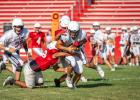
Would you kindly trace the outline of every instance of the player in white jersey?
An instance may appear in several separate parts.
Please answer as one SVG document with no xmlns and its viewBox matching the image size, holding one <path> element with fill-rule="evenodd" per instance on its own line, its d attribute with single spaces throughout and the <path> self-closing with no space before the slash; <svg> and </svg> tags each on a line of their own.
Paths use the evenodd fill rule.
<svg viewBox="0 0 140 100">
<path fill-rule="evenodd" d="M 111 58 L 111 62 L 114 66 L 115 67 L 118 65 L 116 64 L 115 63 L 115 57 L 114 53 L 115 45 L 115 37 L 116 37 L 115 33 L 112 33 L 111 31 L 111 27 L 106 27 L 105 32 L 105 40 L 106 44 L 105 42 L 107 50 L 103 55 L 104 59 L 107 59 L 110 54 Z"/>
<path fill-rule="evenodd" d="M 127 31 L 127 27 L 122 27 L 122 31 L 120 43 L 121 48 L 120 46 L 121 52 L 121 59 L 119 63 L 120 65 L 123 61 L 125 65 L 126 63 L 127 65 L 127 60 L 126 53 L 128 49 L 128 46 L 129 34 Z"/>
<path fill-rule="evenodd" d="M 106 51 L 105 40 L 105 35 L 100 29 L 100 23 L 96 22 L 93 23 L 93 27 L 95 31 L 95 32 L 92 43 L 93 49 L 95 52 L 94 58 L 92 62 L 94 62 L 95 65 L 99 64 L 98 63 L 98 57 L 99 55 L 104 58 L 103 55 L 104 55 Z M 107 59 L 104 59 L 104 61 L 109 67 L 113 72 L 115 70 L 111 68 L 114 68 L 112 66 Z"/>
<path fill-rule="evenodd" d="M 101 67 L 96 65 L 93 63 L 88 63 L 85 56 L 83 49 L 83 45 L 85 44 L 87 40 L 86 39 L 86 35 L 85 31 L 81 30 L 79 25 L 79 29 L 78 33 L 70 32 L 69 33 L 73 43 L 73 45 L 79 48 L 79 53 L 81 54 L 81 58 L 83 62 L 83 63 L 86 67 L 91 68 L 97 70 L 97 71 L 101 78 L 104 78 L 104 72 Z M 78 23 L 74 21 L 70 23 L 68 29 L 70 30 L 74 30 L 74 29 L 76 25 L 77 23 L 78 25 Z"/>
<path fill-rule="evenodd" d="M 132 60 L 132 65 L 135 65 L 135 61 L 137 66 L 139 66 L 139 62 L 140 52 L 140 35 L 138 34 L 138 30 L 137 26 L 134 26 L 133 29 L 133 33 L 131 35 L 130 39 L 131 47 L 130 45 L 130 50 L 134 55 L 133 62 Z"/>
<path fill-rule="evenodd" d="M 5 51 L 4 52 L 5 57 L 7 57 L 12 64 L 13 68 L 9 70 L 12 71 L 14 74 L 15 72 L 15 80 L 17 80 L 17 82 L 20 78 L 20 74 L 22 69 L 23 63 L 23 62 L 20 57 L 19 54 L 20 50 L 22 46 L 24 47 L 27 54 L 29 54 L 28 51 L 27 45 L 26 43 L 26 39 L 28 36 L 28 31 L 25 27 L 24 29 L 24 24 L 22 20 L 20 18 L 17 18 L 13 19 L 12 25 L 13 29 L 8 31 L 5 33 L 4 34 L 0 39 L 0 49 Z M 4 69 L 6 69 L 5 61 L 2 61 L 0 64 L 0 71 Z M 13 70 L 14 69 L 16 70 Z"/>
<path fill-rule="evenodd" d="M 95 51 L 93 53 L 93 58 L 92 63 L 93 61 L 95 65 L 98 65 L 98 57 L 100 50 L 103 46 L 103 34 L 101 30 L 100 29 L 100 23 L 96 22 L 95 21 L 92 25 L 95 32 L 93 37 L 92 35 L 93 38 L 91 39 L 93 39 L 91 45 L 92 43 L 92 48 L 93 50 L 91 51 Z"/>
</svg>

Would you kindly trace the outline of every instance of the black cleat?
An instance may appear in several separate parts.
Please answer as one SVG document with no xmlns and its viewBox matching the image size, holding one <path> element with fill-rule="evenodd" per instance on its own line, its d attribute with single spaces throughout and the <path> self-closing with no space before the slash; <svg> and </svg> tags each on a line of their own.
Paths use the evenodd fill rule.
<svg viewBox="0 0 140 100">
<path fill-rule="evenodd" d="M 54 82 L 56 87 L 60 87 L 60 80 L 58 79 L 54 79 Z"/>
<path fill-rule="evenodd" d="M 5 78 L 5 81 L 3 83 L 3 87 L 7 85 L 13 85 L 15 81 L 13 77 L 12 76 L 8 76 L 6 80 Z"/>
</svg>

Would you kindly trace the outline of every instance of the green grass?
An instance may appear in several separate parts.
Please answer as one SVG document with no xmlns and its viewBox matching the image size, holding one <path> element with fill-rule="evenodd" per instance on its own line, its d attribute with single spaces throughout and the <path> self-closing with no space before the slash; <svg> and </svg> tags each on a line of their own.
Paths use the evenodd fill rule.
<svg viewBox="0 0 140 100">
<path fill-rule="evenodd" d="M 78 88 L 74 90 L 67 88 L 65 83 L 62 84 L 60 89 L 55 87 L 54 86 L 53 78 L 58 78 L 63 73 L 57 73 L 52 70 L 51 69 L 44 72 L 44 76 L 45 84 L 49 85 L 48 86 L 47 88 L 29 89 L 26 89 L 20 88 L 16 86 L 12 86 L 2 87 L 2 84 L 4 80 L 10 73 L 6 71 L 3 71 L 0 75 L 0 100 L 140 100 L 140 67 L 120 67 L 114 72 L 112 72 L 107 68 L 103 66 L 104 70 L 105 70 L 106 78 L 105 80 L 101 80 L 95 70 L 93 70 L 85 68 L 84 75 L 88 78 L 88 82 L 86 83 L 79 82 L 78 87 L 77 85 Z"/>
</svg>

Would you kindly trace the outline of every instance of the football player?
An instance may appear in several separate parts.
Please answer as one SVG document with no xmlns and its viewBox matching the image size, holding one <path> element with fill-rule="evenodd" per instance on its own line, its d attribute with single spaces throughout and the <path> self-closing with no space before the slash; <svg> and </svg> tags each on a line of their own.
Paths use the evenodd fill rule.
<svg viewBox="0 0 140 100">
<path fill-rule="evenodd" d="M 43 76 L 41 72 L 44 71 L 52 66 L 56 65 L 58 62 L 58 57 L 71 56 L 71 54 L 63 52 L 59 52 L 59 50 L 55 48 L 56 42 L 55 40 L 53 43 L 54 44 L 49 47 L 51 48 L 46 49 L 44 52 L 44 54 L 47 56 L 39 56 L 36 58 L 34 59 L 36 60 L 32 60 L 25 64 L 23 72 L 24 72 L 25 83 L 24 81 L 15 80 L 12 76 L 6 77 L 8 78 L 4 81 L 3 86 L 14 84 L 19 86 L 23 88 L 33 88 L 39 86 L 37 85 L 41 86 L 43 83 Z M 67 71 L 64 72 L 68 73 L 67 69 L 63 69 Z M 60 69 L 59 68 L 57 69 L 56 70 L 56 71 Z"/>
<path fill-rule="evenodd" d="M 11 71 L 14 73 L 15 73 L 15 80 L 20 80 L 20 75 L 22 70 L 23 62 L 19 55 L 20 54 L 20 50 L 22 46 L 24 47 L 27 55 L 31 55 L 30 54 L 28 51 L 26 40 L 28 36 L 28 31 L 25 27 L 24 29 L 24 24 L 22 20 L 23 19 L 18 18 L 14 18 L 12 22 L 12 25 L 13 29 L 6 32 L 0 39 L 0 49 L 3 50 L 4 50 L 4 56 L 7 57 L 12 64 L 12 68 L 8 69 Z M 5 62 L 6 61 L 2 61 L 0 64 L 0 71 L 7 68 Z"/>
<path fill-rule="evenodd" d="M 43 57 L 44 56 L 46 55 L 44 54 L 42 48 L 44 47 L 42 45 L 46 46 L 45 41 L 46 43 L 45 34 L 45 33 L 41 31 L 41 24 L 39 23 L 35 23 L 34 25 L 34 29 L 35 31 L 34 32 L 30 32 L 29 34 L 28 41 L 28 46 L 31 42 L 32 44 L 32 49 L 34 53 L 35 51 L 35 54 Z"/>
</svg>

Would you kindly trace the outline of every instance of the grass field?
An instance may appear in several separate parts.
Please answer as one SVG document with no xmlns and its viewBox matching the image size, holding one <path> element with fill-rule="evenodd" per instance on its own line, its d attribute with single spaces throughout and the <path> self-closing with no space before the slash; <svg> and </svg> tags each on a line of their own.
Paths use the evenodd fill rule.
<svg viewBox="0 0 140 100">
<path fill-rule="evenodd" d="M 101 66 L 104 68 L 106 76 L 106 78 L 105 80 L 101 80 L 97 73 L 93 70 L 85 68 L 84 75 L 88 78 L 88 82 L 87 83 L 79 82 L 78 87 L 77 85 L 78 88 L 74 90 L 72 89 L 67 88 L 65 83 L 62 84 L 60 89 L 55 87 L 54 86 L 53 78 L 58 78 L 61 74 L 62 73 L 57 73 L 50 69 L 45 72 L 44 71 L 44 76 L 45 84 L 47 84 L 49 86 L 45 88 L 31 89 L 26 89 L 20 88 L 16 86 L 11 86 L 3 87 L 2 84 L 4 80 L 10 73 L 6 71 L 4 71 L 1 73 L 0 74 L 0 100 L 140 100 L 140 67 L 135 67 L 121 66 L 114 72 L 109 71 L 109 69 L 104 66 Z"/>
</svg>

